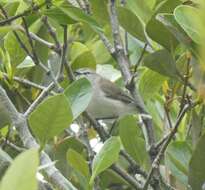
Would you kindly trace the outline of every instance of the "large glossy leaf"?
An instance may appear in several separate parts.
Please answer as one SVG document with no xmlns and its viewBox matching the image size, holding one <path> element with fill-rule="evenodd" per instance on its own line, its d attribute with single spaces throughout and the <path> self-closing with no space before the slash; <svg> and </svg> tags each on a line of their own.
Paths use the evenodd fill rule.
<svg viewBox="0 0 205 190">
<path fill-rule="evenodd" d="M 78 117 L 83 111 L 85 111 L 91 99 L 92 95 L 92 87 L 89 81 L 85 78 L 81 78 L 74 82 L 65 89 L 65 92 L 64 92 L 71 105 L 71 107 L 73 114 L 74 119 Z"/>
<path fill-rule="evenodd" d="M 118 17 L 120 24 L 125 30 L 138 39 L 142 41 L 146 41 L 146 38 L 144 32 L 144 28 L 141 22 L 135 14 L 130 10 L 124 7 L 117 7 Z M 129 19 L 129 23 L 128 21 Z"/>
<path fill-rule="evenodd" d="M 179 24 L 185 31 L 194 42 L 199 43 L 200 43 L 200 39 L 199 28 L 198 29 L 197 25 L 200 19 L 199 10 L 196 8 L 189 6 L 181 5 L 183 6 L 179 6 L 175 9 L 174 14 L 176 20 Z"/>
<path fill-rule="evenodd" d="M 38 154 L 38 150 L 34 149 L 30 149 L 21 154 L 14 160 L 12 164 L 8 169 L 5 174 L 1 182 L 0 189 L 1 190 L 29 190 L 37 190 L 38 185 L 37 184 L 36 175 L 37 169 L 39 162 Z M 28 167 L 29 165 L 29 169 Z"/>
<path fill-rule="evenodd" d="M 49 140 L 60 133 L 70 125 L 72 121 L 72 112 L 69 105 L 68 101 L 65 96 L 66 95 L 60 94 L 48 98 L 44 101 L 33 111 L 29 117 L 29 123 L 32 130 L 32 131 L 37 138 L 43 146 L 48 140 Z"/>
<path fill-rule="evenodd" d="M 178 79 L 178 72 L 176 68 L 175 62 L 171 55 L 167 50 L 163 49 L 150 54 L 145 57 L 144 61 L 144 65 L 154 71 L 157 72 L 162 75 L 171 77 L 177 79 Z"/>
<path fill-rule="evenodd" d="M 79 42 L 74 42 L 71 47 L 70 53 L 71 55 L 71 60 L 72 68 L 74 69 L 78 69 L 84 67 L 95 68 L 96 64 L 96 61 L 94 56 L 90 49 L 85 45 Z"/>
<path fill-rule="evenodd" d="M 140 76 L 139 85 L 139 89 L 140 93 L 144 100 L 148 100 L 153 98 L 155 94 L 157 94 L 162 86 L 163 83 L 166 79 L 166 77 L 160 74 L 149 69 L 146 69 L 143 73 L 141 77 Z"/>
<path fill-rule="evenodd" d="M 95 157 L 93 161 L 92 168 L 92 175 L 90 180 L 90 184 L 93 184 L 95 177 L 101 173 L 103 171 L 108 168 L 114 163 L 118 160 L 119 153 L 120 149 L 120 145 L 121 145 L 119 137 L 110 137 L 105 143 L 102 148 Z"/>
<path fill-rule="evenodd" d="M 199 140 L 193 153 L 193 155 L 190 162 L 189 169 L 189 175 L 188 173 L 189 178 L 188 180 L 193 190 L 201 190 L 203 185 L 204 185 L 205 179 L 205 165 L 203 164 L 205 159 L 205 153 L 204 149 L 205 145 L 205 133 Z"/>
<path fill-rule="evenodd" d="M 141 165 L 144 165 L 148 160 L 147 154 L 146 151 L 145 143 L 144 139 L 140 136 L 141 132 L 139 127 L 137 123 L 137 119 L 134 116 L 128 115 L 119 120 L 119 132 L 120 138 L 125 149 L 133 158 L 134 159 Z"/>
<path fill-rule="evenodd" d="M 189 146 L 186 141 L 183 141 L 179 142 L 174 142 L 171 144 L 169 146 L 166 152 L 166 160 L 165 158 L 166 165 L 170 170 L 173 176 L 175 176 L 177 179 L 178 180 L 185 185 L 189 184 L 188 183 L 188 169 L 189 163 L 191 156 L 191 150 Z"/>
<path fill-rule="evenodd" d="M 88 163 L 81 154 L 80 154 L 74 150 L 73 149 L 69 149 L 67 152 L 67 160 L 69 164 L 70 165 L 83 175 L 84 177 L 88 178 L 90 176 L 89 172 L 89 168 Z"/>
</svg>

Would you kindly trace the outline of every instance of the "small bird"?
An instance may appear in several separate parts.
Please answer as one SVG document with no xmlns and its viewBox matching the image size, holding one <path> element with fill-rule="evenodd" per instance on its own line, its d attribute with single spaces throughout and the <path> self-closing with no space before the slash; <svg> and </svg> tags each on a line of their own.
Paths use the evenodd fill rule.
<svg viewBox="0 0 205 190">
<path fill-rule="evenodd" d="M 133 98 L 131 97 L 124 91 L 115 84 L 109 80 L 101 76 L 95 72 L 89 69 L 80 69 L 76 71 L 75 72 L 76 76 L 83 76 L 89 80 L 93 88 L 93 94 L 90 102 L 87 108 L 88 113 L 89 113 L 96 119 L 102 120 L 105 119 L 114 119 L 127 114 L 132 114 L 137 113 L 137 107 L 135 102 Z"/>
</svg>

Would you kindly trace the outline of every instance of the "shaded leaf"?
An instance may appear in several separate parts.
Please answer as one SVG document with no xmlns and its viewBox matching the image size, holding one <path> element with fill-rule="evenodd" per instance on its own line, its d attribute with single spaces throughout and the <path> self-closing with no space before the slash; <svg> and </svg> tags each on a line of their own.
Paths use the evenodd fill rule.
<svg viewBox="0 0 205 190">
<path fill-rule="evenodd" d="M 83 176 L 88 178 L 90 174 L 89 175 L 89 170 L 88 163 L 83 157 L 83 156 L 74 150 L 73 149 L 69 149 L 67 152 L 67 160 L 69 164 L 70 165 L 82 174 Z"/>
<path fill-rule="evenodd" d="M 161 13 L 157 15 L 156 19 L 158 20 L 166 26 L 166 27 L 175 37 L 178 41 L 183 43 L 183 44 L 187 45 L 188 48 L 191 48 L 189 47 L 191 44 L 191 40 L 186 34 L 180 26 L 176 21 L 173 14 Z"/>
<path fill-rule="evenodd" d="M 191 150 L 187 142 L 183 141 L 177 141 L 179 142 L 174 142 L 170 144 L 166 152 L 166 160 L 165 158 L 166 165 L 170 170 L 173 176 L 174 176 L 182 183 L 186 185 L 188 184 L 188 170 L 189 162 L 191 158 Z"/>
<path fill-rule="evenodd" d="M 163 49 L 164 50 L 159 50 L 146 56 L 144 59 L 144 65 L 150 69 L 156 72 L 157 72 L 162 75 L 171 77 L 175 79 L 178 79 L 178 72 L 176 68 L 175 62 L 171 55 L 167 50 Z"/>
<path fill-rule="evenodd" d="M 171 50 L 175 49 L 178 43 L 178 42 L 174 36 L 162 23 L 158 21 L 154 18 L 153 18 L 147 23 L 146 27 L 146 31 L 148 35 L 150 38 L 164 47 L 169 50 Z"/>
<path fill-rule="evenodd" d="M 144 139 L 140 136 L 141 132 L 138 125 L 137 124 L 137 120 L 134 116 L 128 115 L 119 119 L 119 132 L 120 138 L 124 147 L 128 154 L 130 154 L 140 165 L 144 165 L 148 160 L 147 154 L 146 151 L 145 143 Z"/>
</svg>

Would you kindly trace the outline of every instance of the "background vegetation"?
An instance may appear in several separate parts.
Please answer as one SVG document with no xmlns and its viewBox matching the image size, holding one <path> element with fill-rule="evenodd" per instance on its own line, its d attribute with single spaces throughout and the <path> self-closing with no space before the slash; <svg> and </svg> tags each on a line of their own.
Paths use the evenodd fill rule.
<svg viewBox="0 0 205 190">
<path fill-rule="evenodd" d="M 185 189 L 200 190 L 205 189 L 205 150 L 204 119 L 205 109 L 203 101 L 205 96 L 204 75 L 205 36 L 204 27 L 205 21 L 204 8 L 204 2 L 199 0 L 69 0 L 0 0 L 0 152 L 0 190 L 52 190 L 125 189 L 145 189 L 161 190 L 174 189 L 181 190 Z M 106 129 L 106 124 L 95 120 L 86 110 L 92 95 L 92 86 L 85 78 L 76 79 L 73 73 L 77 69 L 85 67 L 92 68 L 98 73 L 114 82 L 123 89 L 128 91 L 141 107 L 138 114 L 125 116 L 116 120 L 114 133 L 110 133 Z M 140 117 L 147 113 L 150 117 Z"/>
</svg>

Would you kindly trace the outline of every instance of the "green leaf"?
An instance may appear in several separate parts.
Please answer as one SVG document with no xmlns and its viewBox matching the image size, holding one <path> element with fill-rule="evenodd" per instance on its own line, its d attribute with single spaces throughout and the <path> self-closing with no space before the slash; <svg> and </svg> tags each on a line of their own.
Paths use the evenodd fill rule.
<svg viewBox="0 0 205 190">
<path fill-rule="evenodd" d="M 52 138 L 57 135 L 65 129 L 71 124 L 72 120 L 72 112 L 69 105 L 68 101 L 65 96 L 66 95 L 60 94 L 48 98 L 44 101 L 33 111 L 29 117 L 29 123 L 32 130 L 34 134 L 38 139 L 43 146 L 46 142 Z"/>
<path fill-rule="evenodd" d="M 11 60 L 12 67 L 15 68 L 15 66 L 19 64 L 25 59 L 26 55 L 25 51 L 22 49 L 19 43 L 16 39 L 16 38 L 12 32 L 10 32 L 5 36 L 4 45 L 5 49 L 7 50 L 10 56 Z M 19 36 L 24 44 L 24 45 L 28 46 L 28 40 L 27 42 L 26 36 L 21 33 L 18 33 Z"/>
<path fill-rule="evenodd" d="M 117 137 L 110 137 L 105 143 L 102 148 L 95 157 L 93 161 L 92 170 L 92 175 L 90 180 L 90 184 L 93 184 L 95 177 L 108 168 L 114 163 L 118 160 L 119 153 L 121 144 L 120 141 L 121 140 Z"/>
<path fill-rule="evenodd" d="M 69 149 L 67 152 L 67 160 L 69 164 L 70 165 L 78 171 L 84 176 L 88 178 L 90 176 L 89 172 L 89 168 L 88 163 L 81 154 L 80 154 L 74 150 L 73 149 Z"/>
<path fill-rule="evenodd" d="M 172 33 L 160 22 L 153 17 L 147 24 L 146 27 L 146 31 L 147 33 L 150 38 L 164 47 L 169 50 L 171 50 L 175 49 L 178 43 L 178 42 Z"/>
<path fill-rule="evenodd" d="M 103 31 L 99 24 L 90 16 L 85 13 L 80 9 L 76 7 L 72 6 L 67 3 L 62 3 L 59 7 L 65 14 L 71 18 L 76 21 L 82 22 L 87 24 L 90 25 L 91 28 L 97 32 L 103 32 Z"/>
<path fill-rule="evenodd" d="M 170 77 L 176 79 L 178 79 L 178 72 L 176 68 L 175 62 L 171 55 L 167 50 L 163 49 L 150 54 L 145 57 L 144 61 L 144 65 L 150 69 L 156 72 L 157 72 L 162 75 Z"/>
<path fill-rule="evenodd" d="M 35 149 L 31 149 L 22 153 L 18 156 L 16 158 L 6 172 L 6 173 L 3 177 L 2 182 L 1 180 L 0 190 L 29 190 L 37 190 L 38 187 L 36 177 L 37 168 L 39 163 L 38 152 L 39 151 Z M 29 169 L 28 167 L 29 165 Z"/>
<path fill-rule="evenodd" d="M 140 0 L 134 0 L 136 1 L 131 0 L 127 0 L 126 3 L 126 7 L 127 7 L 135 13 L 141 20 L 142 21 L 145 23 L 147 23 L 147 21 L 151 18 L 152 14 L 152 8 L 155 2 L 155 0 L 144 1 Z"/>
<path fill-rule="evenodd" d="M 108 62 L 111 58 L 111 56 L 107 49 L 106 48 L 101 40 L 98 40 L 94 42 L 92 41 L 86 44 L 89 49 L 90 49 L 92 53 L 95 58 L 96 65 L 97 64 L 104 64 Z"/>
<path fill-rule="evenodd" d="M 14 16 L 17 10 L 20 3 L 19 1 L 15 0 L 13 2 L 11 1 L 7 3 L 4 7 L 5 11 L 6 11 L 8 16 Z"/>
<path fill-rule="evenodd" d="M 49 48 L 36 41 L 35 44 L 35 50 L 37 55 L 39 59 L 43 64 L 47 64 L 49 51 Z M 43 25 L 39 28 L 39 30 L 37 34 L 40 38 L 46 41 L 49 41 L 49 37 L 47 29 L 47 27 Z"/>
<path fill-rule="evenodd" d="M 124 7 L 118 7 L 117 9 L 118 17 L 120 24 L 126 31 L 138 39 L 142 41 L 146 41 L 146 36 L 145 38 L 144 30 L 143 26 L 141 22 L 135 14 L 130 10 Z M 128 21 L 129 19 L 129 23 Z"/>
<path fill-rule="evenodd" d="M 89 48 L 85 45 L 79 42 L 74 42 L 71 47 L 70 53 L 71 57 L 71 62 L 72 68 L 75 70 L 84 67 L 95 68 L 96 66 L 96 61 L 94 56 Z"/>
<path fill-rule="evenodd" d="M 188 179 L 189 183 L 191 186 L 193 190 L 201 190 L 203 185 L 205 181 L 205 167 L 204 163 L 205 157 L 205 153 L 204 149 L 205 145 L 205 134 L 203 134 L 199 140 L 193 153 L 190 163 L 189 168 L 189 172 Z"/>
<path fill-rule="evenodd" d="M 65 89 L 65 92 L 64 92 L 67 98 L 70 103 L 73 114 L 74 119 L 75 119 L 84 111 L 85 111 L 92 97 L 92 87 L 89 81 L 85 78 L 81 78 L 74 82 Z"/>
<path fill-rule="evenodd" d="M 192 40 L 197 43 L 200 43 L 201 38 L 200 37 L 199 31 L 199 27 L 197 27 L 197 25 L 200 19 L 199 9 L 190 6 L 180 5 L 182 6 L 178 6 L 174 11 L 174 15 L 176 20 L 179 24 L 185 31 Z"/>
<path fill-rule="evenodd" d="M 189 48 L 191 47 L 191 43 L 192 41 L 180 26 L 176 21 L 173 14 L 161 13 L 157 15 L 156 19 L 162 23 L 175 37 L 178 41 L 184 44 Z"/>
<path fill-rule="evenodd" d="M 145 142 L 143 138 L 139 136 L 141 135 L 140 127 L 137 124 L 137 120 L 134 116 L 128 115 L 119 119 L 119 133 L 121 141 L 124 147 L 128 154 L 130 154 L 140 165 L 144 165 L 148 160 L 148 157 L 146 151 Z"/>
<path fill-rule="evenodd" d="M 120 71 L 114 68 L 113 65 L 109 64 L 103 64 L 101 65 L 97 65 L 96 72 L 105 78 L 107 78 L 109 80 L 114 82 L 118 80 L 119 78 L 120 80 L 121 75 Z"/>
<path fill-rule="evenodd" d="M 179 142 L 174 142 L 170 144 L 166 152 L 166 157 L 165 161 L 166 165 L 170 170 L 173 176 L 175 176 L 177 179 L 178 180 L 185 185 L 189 184 L 188 183 L 188 177 L 187 179 L 188 171 L 189 162 L 191 158 L 191 150 L 187 142 L 183 141 L 177 141 Z"/>
<path fill-rule="evenodd" d="M 47 9 L 44 11 L 43 12 L 44 14 L 55 21 L 59 24 L 65 25 L 69 24 L 73 24 L 77 22 L 65 13 L 58 7 L 53 7 L 49 9 Z"/>
<path fill-rule="evenodd" d="M 154 95 L 157 94 L 162 86 L 163 83 L 166 79 L 166 77 L 160 74 L 149 69 L 146 69 L 143 73 L 139 80 L 139 89 L 140 93 L 144 100 L 148 100 L 154 98 Z"/>
<path fill-rule="evenodd" d="M 173 34 L 161 23 L 157 20 L 156 19 L 156 15 L 159 13 L 172 13 L 175 7 L 182 3 L 178 0 L 165 0 L 159 4 L 156 9 L 155 13 L 149 21 L 146 26 L 146 31 L 148 35 L 151 39 L 155 41 L 164 47 L 169 50 L 171 50 L 175 49 L 178 43 Z"/>
<path fill-rule="evenodd" d="M 20 26 L 16 25 L 11 25 L 9 26 L 1 26 L 0 29 L 0 40 L 2 38 L 8 33 L 13 30 L 19 29 L 17 28 Z"/>
<path fill-rule="evenodd" d="M 35 65 L 33 61 L 30 57 L 26 57 L 24 61 L 15 68 L 19 69 L 23 69 L 28 68 L 36 66 Z"/>
<path fill-rule="evenodd" d="M 109 15 L 107 7 L 107 3 L 106 0 L 89 0 L 90 4 L 91 4 L 91 8 L 92 16 L 96 19 L 98 23 L 102 25 L 106 25 L 109 24 L 110 18 L 109 20 Z"/>
<path fill-rule="evenodd" d="M 85 157 L 88 156 L 85 154 L 86 150 L 85 152 L 86 147 L 85 146 L 78 138 L 78 137 L 69 136 L 56 146 L 52 146 L 51 154 L 53 155 L 52 160 L 59 160 L 56 162 L 56 166 L 62 173 L 66 178 L 70 178 L 72 174 L 71 173 L 71 168 L 69 164 L 68 165 L 67 157 L 67 153 L 68 149 L 70 149 L 74 150 L 80 154 Z"/>
</svg>

